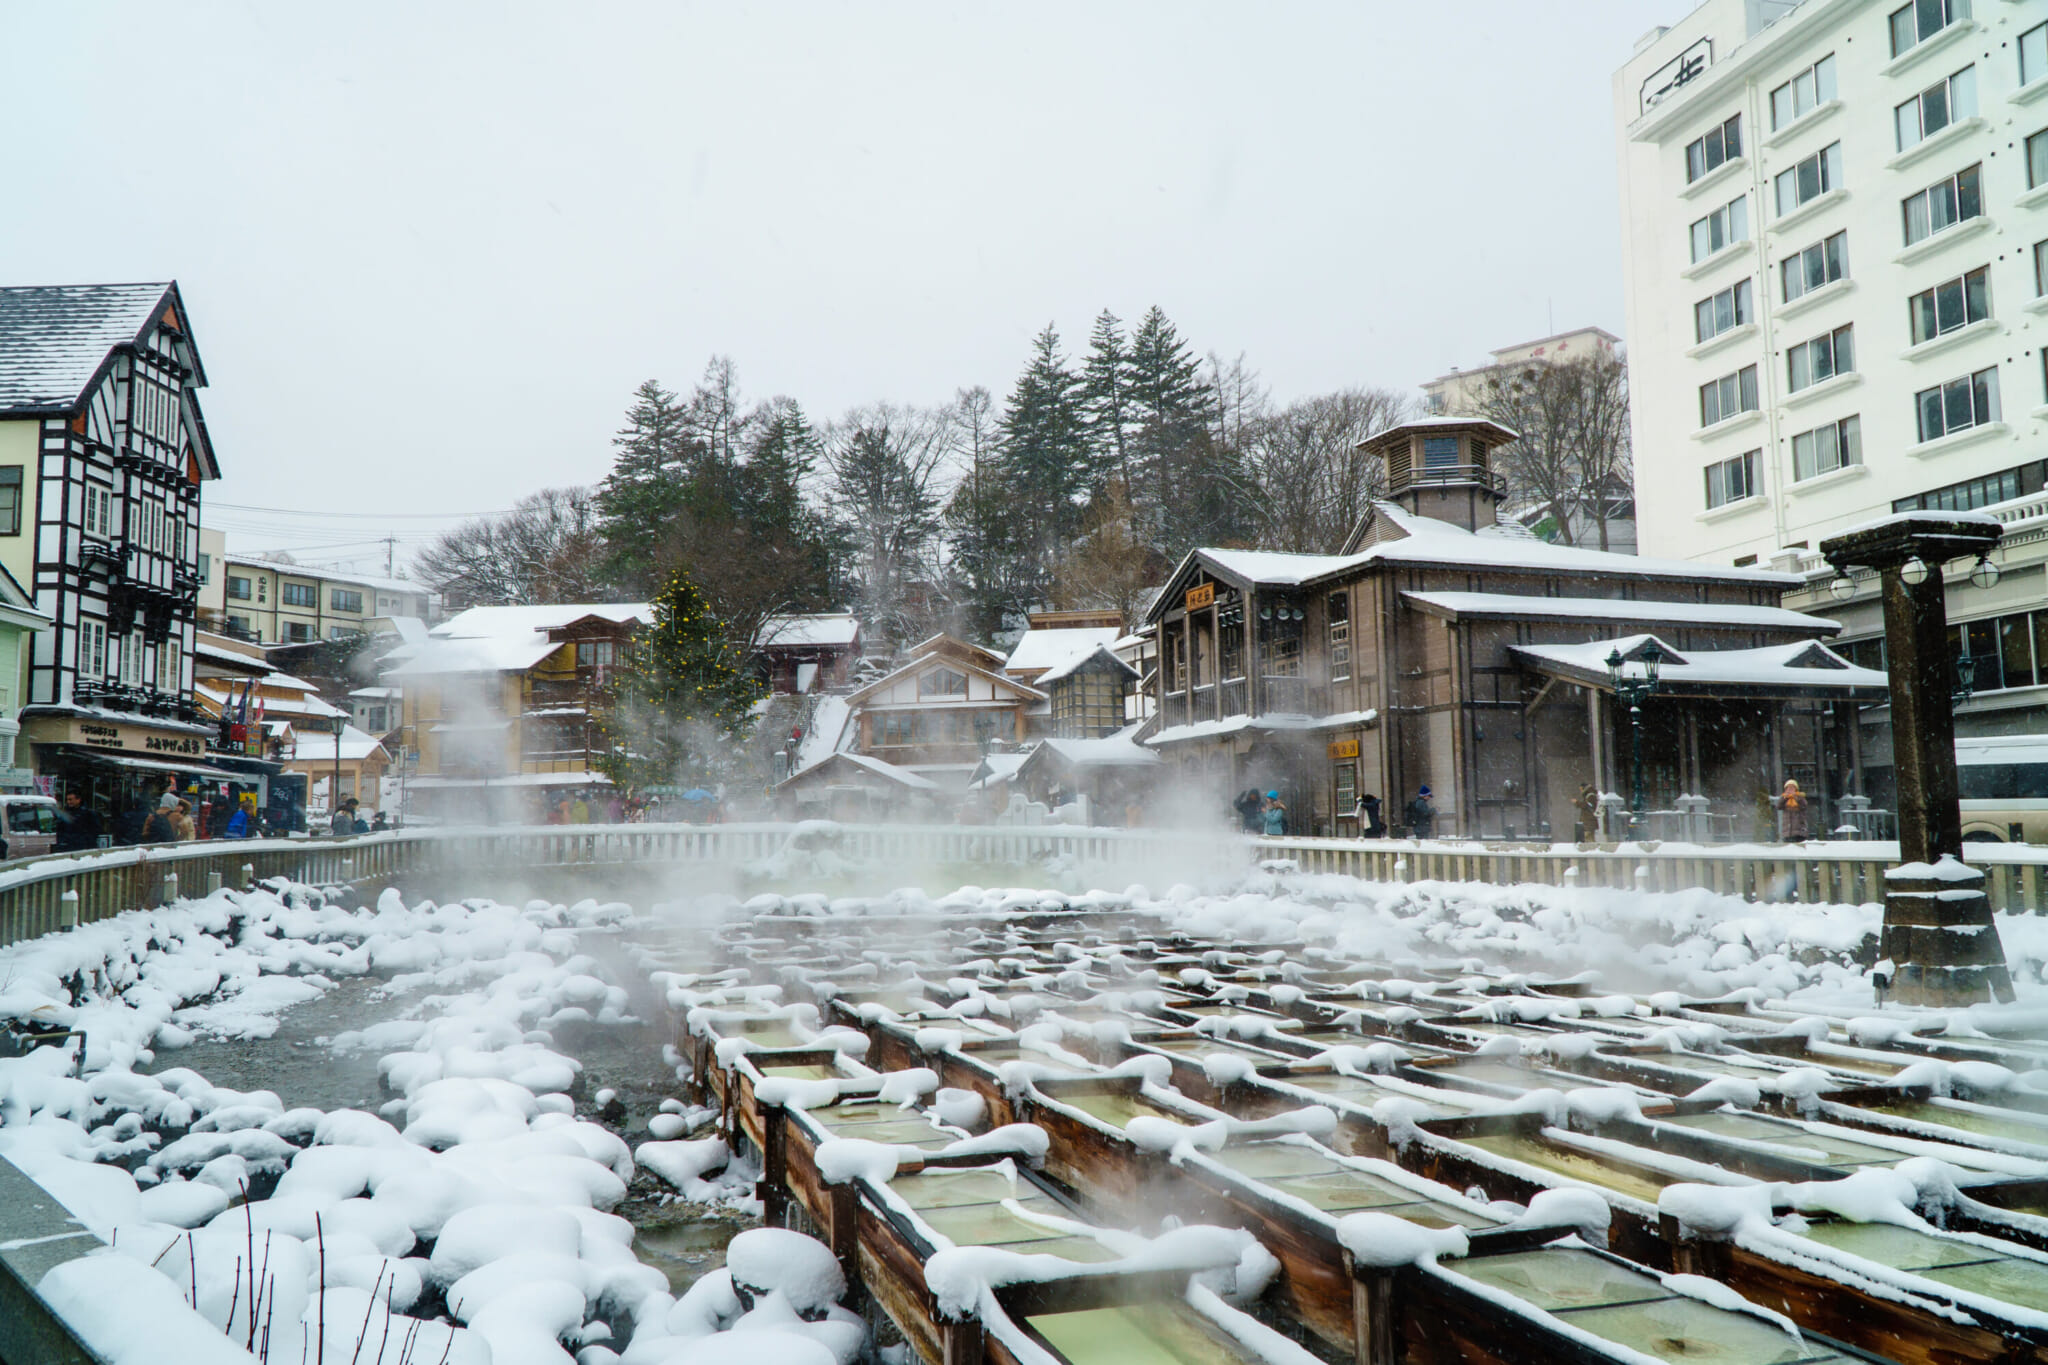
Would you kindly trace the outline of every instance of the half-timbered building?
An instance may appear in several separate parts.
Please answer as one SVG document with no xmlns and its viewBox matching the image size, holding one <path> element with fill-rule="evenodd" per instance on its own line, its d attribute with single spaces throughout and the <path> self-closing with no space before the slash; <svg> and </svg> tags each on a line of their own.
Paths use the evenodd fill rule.
<svg viewBox="0 0 2048 1365">
<path fill-rule="evenodd" d="M 207 727 L 195 709 L 191 682 L 202 488 L 219 473 L 197 394 L 207 380 L 176 283 L 0 288 L 0 563 L 30 590 L 53 627 L 37 636 L 28 671 L 21 725 L 39 771 L 86 791 L 93 805 L 122 814 L 151 790 L 228 775 L 204 771 Z"/>
</svg>

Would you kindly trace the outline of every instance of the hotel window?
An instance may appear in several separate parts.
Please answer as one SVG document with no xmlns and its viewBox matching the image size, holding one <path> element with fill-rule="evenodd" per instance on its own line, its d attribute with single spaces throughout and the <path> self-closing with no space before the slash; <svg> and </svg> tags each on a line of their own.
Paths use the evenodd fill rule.
<svg viewBox="0 0 2048 1365">
<path fill-rule="evenodd" d="M 2048 75 L 2048 23 L 2042 23 L 2022 34 L 2018 41 L 2020 83 L 2024 86 Z"/>
<path fill-rule="evenodd" d="M 1989 317 L 1987 267 L 1981 267 L 1913 296 L 1909 301 L 1911 340 L 1916 345 Z"/>
<path fill-rule="evenodd" d="M 1688 145 L 1685 150 L 1687 178 L 1689 184 L 1741 154 L 1740 122 L 1742 118 L 1738 113 Z"/>
<path fill-rule="evenodd" d="M 1845 467 L 1861 464 L 1860 437 L 1860 418 L 1851 416 L 1794 436 L 1791 441 L 1794 463 L 1794 480 L 1801 481 Z"/>
<path fill-rule="evenodd" d="M 1744 279 L 1712 296 L 1697 303 L 1695 309 L 1696 341 L 1704 342 L 1753 320 L 1750 280 Z"/>
<path fill-rule="evenodd" d="M 1939 232 L 1982 214 L 1981 164 L 1973 164 L 1902 200 L 1902 207 L 1905 244 L 1909 246 Z"/>
<path fill-rule="evenodd" d="M 1755 496 L 1759 493 L 1758 477 L 1761 450 L 1752 451 L 1708 466 L 1705 471 L 1706 507 L 1712 509 Z"/>
<path fill-rule="evenodd" d="M 1779 174 L 1775 181 L 1777 214 L 1782 216 L 1840 186 L 1843 178 L 1841 144 L 1836 141 Z"/>
<path fill-rule="evenodd" d="M 1894 513 L 1925 510 L 1962 511 L 1973 510 L 2040 492 L 2048 485 L 2048 461 L 2034 461 L 1993 474 L 1955 483 L 1894 501 L 1892 507 Z"/>
<path fill-rule="evenodd" d="M 0 467 L 0 535 L 17 535 L 21 532 L 23 500 L 23 468 L 19 466 Z"/>
<path fill-rule="evenodd" d="M 330 589 L 330 609 L 337 612 L 358 613 L 362 612 L 363 598 L 360 591 L 337 589 Z"/>
<path fill-rule="evenodd" d="M 2048 128 L 2029 136 L 2025 144 L 2029 188 L 2037 188 L 2048 183 Z"/>
<path fill-rule="evenodd" d="M 228 575 L 226 589 L 226 596 L 231 600 L 246 601 L 251 597 L 251 580 L 246 576 Z"/>
<path fill-rule="evenodd" d="M 1839 328 L 1791 348 L 1788 354 L 1788 390 L 1795 392 L 1838 375 L 1854 371 L 1852 326 L 1845 325 Z"/>
<path fill-rule="evenodd" d="M 1898 150 L 1902 152 L 1954 123 L 1976 115 L 1977 109 L 1974 66 L 1968 66 L 1895 107 L 1895 130 Z"/>
<path fill-rule="evenodd" d="M 286 626 L 286 638 L 289 643 L 305 643 L 313 640 L 313 627 L 310 623 L 300 622 L 288 622 Z"/>
<path fill-rule="evenodd" d="M 1351 638 L 1348 593 L 1339 592 L 1330 594 L 1326 600 L 1327 633 L 1330 662 L 1330 673 L 1333 680 L 1348 679 L 1351 675 Z"/>
<path fill-rule="evenodd" d="M 120 668 L 120 679 L 123 684 L 130 687 L 139 686 L 142 681 L 144 642 L 140 630 L 132 630 L 122 637 Z"/>
<path fill-rule="evenodd" d="M 1773 131 L 1780 129 L 1836 96 L 1835 65 L 1831 54 L 1772 90 L 1770 98 Z"/>
<path fill-rule="evenodd" d="M 202 584 L 210 583 L 212 558 L 209 554 L 202 552 L 197 556 L 198 574 L 199 579 Z"/>
<path fill-rule="evenodd" d="M 967 690 L 967 678 L 962 672 L 944 668 L 936 668 L 920 676 L 918 682 L 919 697 L 965 697 Z"/>
<path fill-rule="evenodd" d="M 1847 275 L 1846 231 L 1838 232 L 1787 257 L 1781 263 L 1782 300 L 1787 303 Z"/>
<path fill-rule="evenodd" d="M 1335 811 L 1341 816 L 1348 816 L 1357 806 L 1356 781 L 1357 763 L 1348 761 L 1334 764 Z"/>
<path fill-rule="evenodd" d="M 1690 228 L 1691 260 L 1695 264 L 1736 243 L 1749 240 L 1749 232 L 1746 196 L 1736 198 L 1707 216 L 1692 223 Z"/>
<path fill-rule="evenodd" d="M 318 609 L 318 590 L 315 584 L 287 582 L 281 585 L 280 601 L 283 606 Z"/>
<path fill-rule="evenodd" d="M 1758 408 L 1757 368 L 1753 365 L 1700 386 L 1701 427 L 1706 427 Z"/>
<path fill-rule="evenodd" d="M 1919 392 L 1915 397 L 1919 439 L 1922 443 L 1998 421 L 1999 413 L 1997 369 L 1993 366 Z"/>
<path fill-rule="evenodd" d="M 1914 0 L 1892 12 L 1890 18 L 1891 55 L 1897 57 L 1958 21 L 1968 19 L 1970 15 L 1970 0 Z"/>
<path fill-rule="evenodd" d="M 157 670 L 157 686 L 160 691 L 175 692 L 180 690 L 181 651 L 179 641 L 169 640 L 160 647 Z"/>
<path fill-rule="evenodd" d="M 107 635 L 104 623 L 88 619 L 81 621 L 78 663 L 78 670 L 81 675 L 94 679 L 100 679 L 105 676 L 107 667 Z"/>
</svg>

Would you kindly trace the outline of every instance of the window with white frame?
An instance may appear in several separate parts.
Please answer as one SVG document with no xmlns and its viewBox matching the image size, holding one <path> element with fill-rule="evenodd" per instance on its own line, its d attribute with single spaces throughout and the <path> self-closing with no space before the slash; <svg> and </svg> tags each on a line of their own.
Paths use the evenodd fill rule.
<svg viewBox="0 0 2048 1365">
<path fill-rule="evenodd" d="M 160 691 L 175 693 L 181 689 L 181 655 L 180 642 L 172 638 L 159 647 L 159 657 L 157 663 L 157 686 Z"/>
<path fill-rule="evenodd" d="M 1993 366 L 1919 392 L 1915 397 L 1919 439 L 1925 442 L 1998 421 L 1999 417 L 1998 370 Z"/>
<path fill-rule="evenodd" d="M 1970 18 L 1970 0 L 1911 0 L 1911 2 L 1892 11 L 1889 18 L 1891 56 L 1897 57 L 1955 23 Z"/>
<path fill-rule="evenodd" d="M 1979 268 L 1942 283 L 1909 298 L 1909 311 L 1912 343 L 1918 344 L 1949 333 L 1990 316 L 1988 297 L 1988 266 Z"/>
<path fill-rule="evenodd" d="M 1796 392 L 1840 374 L 1851 373 L 1854 369 L 1852 325 L 1845 325 L 1792 347 L 1788 353 L 1788 391 Z"/>
<path fill-rule="evenodd" d="M 1749 239 L 1749 230 L 1746 195 L 1731 201 L 1712 213 L 1692 223 L 1690 227 L 1691 261 L 1696 264 L 1732 245 Z"/>
<path fill-rule="evenodd" d="M 1351 671 L 1351 633 L 1348 592 L 1340 591 L 1328 595 L 1326 602 L 1326 624 L 1331 679 L 1336 680 L 1349 679 Z"/>
<path fill-rule="evenodd" d="M 1744 279 L 1706 299 L 1699 301 L 1695 306 L 1696 341 L 1703 342 L 1753 321 L 1751 280 Z"/>
<path fill-rule="evenodd" d="M 1840 231 L 1787 256 L 1780 264 L 1783 302 L 1788 303 L 1812 291 L 1846 276 L 1848 272 L 1846 238 L 1846 231 Z"/>
<path fill-rule="evenodd" d="M 1791 439 L 1795 481 L 1803 481 L 1842 468 L 1861 464 L 1860 418 L 1853 415 L 1795 435 Z"/>
<path fill-rule="evenodd" d="M 2048 128 L 2029 136 L 2025 144 L 2028 184 L 2029 188 L 2038 188 L 2048 183 Z"/>
<path fill-rule="evenodd" d="M 2021 86 L 2027 85 L 2048 75 L 2048 21 L 2022 33 L 2017 43 Z"/>
<path fill-rule="evenodd" d="M 1741 157 L 1740 113 L 1717 125 L 1685 148 L 1687 183 L 1694 182 L 1726 162 Z"/>
<path fill-rule="evenodd" d="M 1760 492 L 1758 478 L 1762 450 L 1753 450 L 1735 457 L 1709 465 L 1705 470 L 1705 487 L 1706 505 L 1709 510 L 1755 496 Z"/>
<path fill-rule="evenodd" d="M 1706 427 L 1756 409 L 1758 405 L 1757 367 L 1752 365 L 1701 386 L 1700 391 L 1701 426 Z"/>
<path fill-rule="evenodd" d="M 285 582 L 281 585 L 280 600 L 283 606 L 318 609 L 318 584 Z"/>
<path fill-rule="evenodd" d="M 330 591 L 330 608 L 336 612 L 357 613 L 362 612 L 363 594 L 358 590 L 347 590 L 333 587 Z"/>
<path fill-rule="evenodd" d="M 103 679 L 107 671 L 107 632 L 103 622 L 84 618 L 81 622 L 77 666 L 80 676 L 96 680 Z"/>
<path fill-rule="evenodd" d="M 2048 239 L 2034 245 L 2032 256 L 2036 282 L 2037 296 L 2048 297 Z M 2044 354 L 2048 354 L 2048 348 L 2044 348 Z"/>
<path fill-rule="evenodd" d="M 121 640 L 120 659 L 120 681 L 128 687 L 140 686 L 143 674 L 143 653 L 144 641 L 140 631 L 131 629 Z"/>
<path fill-rule="evenodd" d="M 1775 187 L 1777 214 L 1783 216 L 1826 193 L 1840 187 L 1843 179 L 1841 145 L 1836 141 L 1776 176 Z"/>
<path fill-rule="evenodd" d="M 20 466 L 0 467 L 0 535 L 17 535 L 21 532 L 24 500 L 24 468 Z"/>
<path fill-rule="evenodd" d="M 1967 66 L 1895 107 L 1895 129 L 1897 150 L 1902 152 L 1954 123 L 1977 114 L 1976 86 L 1974 66 Z"/>
<path fill-rule="evenodd" d="M 1902 210 L 1905 244 L 1910 246 L 1934 234 L 1981 215 L 1983 211 L 1980 163 L 1965 168 L 1902 200 Z"/>
<path fill-rule="evenodd" d="M 104 539 L 112 535 L 111 490 L 93 484 L 87 484 L 84 489 L 83 528 L 85 535 Z"/>
<path fill-rule="evenodd" d="M 1770 96 L 1772 127 L 1775 131 L 1788 125 L 1820 105 L 1836 98 L 1835 64 L 1831 54 L 1820 59 L 1785 83 L 1773 89 Z"/>
</svg>

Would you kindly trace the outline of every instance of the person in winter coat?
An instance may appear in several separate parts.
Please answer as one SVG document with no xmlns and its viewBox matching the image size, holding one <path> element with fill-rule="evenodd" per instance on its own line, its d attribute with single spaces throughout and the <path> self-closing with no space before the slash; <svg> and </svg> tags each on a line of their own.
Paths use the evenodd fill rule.
<svg viewBox="0 0 2048 1365">
<path fill-rule="evenodd" d="M 180 798 L 171 819 L 174 830 L 174 837 L 179 841 L 192 841 L 196 835 L 196 826 L 192 816 L 190 802 Z"/>
<path fill-rule="evenodd" d="M 1431 802 L 1431 789 L 1426 783 L 1419 787 L 1417 795 L 1407 803 L 1404 813 L 1412 837 L 1419 840 L 1432 837 L 1434 821 L 1438 812 Z"/>
<path fill-rule="evenodd" d="M 1262 816 L 1263 833 L 1268 836 L 1280 836 L 1286 834 L 1286 823 L 1287 809 L 1276 791 L 1267 791 L 1263 807 Z"/>
<path fill-rule="evenodd" d="M 1804 842 L 1809 836 L 1809 801 L 1795 780 L 1787 779 L 1780 794 L 1773 803 L 1778 812 L 1779 837 L 1783 842 Z"/>
<path fill-rule="evenodd" d="M 178 802 L 174 794 L 167 791 L 160 798 L 156 809 L 145 822 L 139 839 L 143 844 L 174 842 L 178 838 L 174 818 Z"/>
<path fill-rule="evenodd" d="M 1581 827 L 1581 839 L 1585 842 L 1596 842 L 1599 834 L 1599 792 L 1592 783 L 1582 783 L 1575 801 Z"/>
<path fill-rule="evenodd" d="M 1381 799 L 1375 794 L 1365 794 L 1359 798 L 1355 814 L 1358 820 L 1361 838 L 1384 838 L 1387 831 L 1383 820 Z"/>
<path fill-rule="evenodd" d="M 230 817 L 224 831 L 224 837 L 232 839 L 248 838 L 257 835 L 255 798 L 253 794 L 244 794 L 234 813 Z"/>
<path fill-rule="evenodd" d="M 59 824 L 52 850 L 59 852 L 89 851 L 97 848 L 102 831 L 102 823 L 98 814 L 84 805 L 82 794 L 76 789 L 65 792 L 63 809 L 59 815 Z"/>
<path fill-rule="evenodd" d="M 331 833 L 335 835 L 351 835 L 357 832 L 356 808 L 358 804 L 355 798 L 347 798 L 335 810 L 331 819 Z"/>
</svg>

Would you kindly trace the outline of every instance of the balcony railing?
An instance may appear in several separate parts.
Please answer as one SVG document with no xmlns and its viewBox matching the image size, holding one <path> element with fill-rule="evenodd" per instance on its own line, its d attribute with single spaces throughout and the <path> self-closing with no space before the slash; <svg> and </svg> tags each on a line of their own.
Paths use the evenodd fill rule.
<svg viewBox="0 0 2048 1365">
<path fill-rule="evenodd" d="M 1411 469 L 1391 484 L 1391 491 L 1397 492 L 1410 487 L 1458 484 L 1477 484 L 1498 493 L 1506 493 L 1505 477 L 1481 465 L 1460 464 L 1456 465 L 1442 465 Z"/>
<path fill-rule="evenodd" d="M 1188 711 L 1189 699 L 1185 691 L 1165 694 L 1161 710 L 1161 728 L 1169 728 L 1186 724 L 1189 719 Z"/>
<path fill-rule="evenodd" d="M 1225 680 L 1221 685 L 1221 715 L 1226 718 L 1246 714 L 1248 705 L 1248 684 L 1246 678 L 1241 677 Z"/>
</svg>

